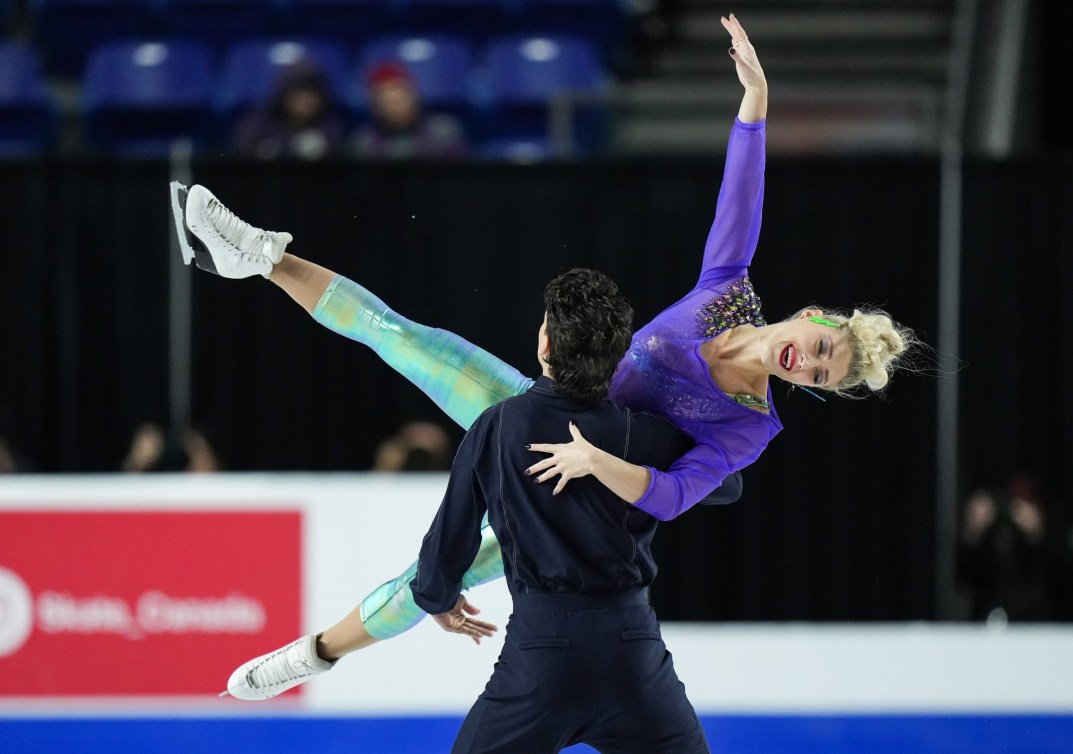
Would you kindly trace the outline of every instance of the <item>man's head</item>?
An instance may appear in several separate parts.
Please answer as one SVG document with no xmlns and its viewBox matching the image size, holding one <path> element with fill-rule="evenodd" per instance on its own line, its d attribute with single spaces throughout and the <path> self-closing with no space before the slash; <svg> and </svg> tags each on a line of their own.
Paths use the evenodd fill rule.
<svg viewBox="0 0 1073 754">
<path fill-rule="evenodd" d="M 604 274 L 593 270 L 578 268 L 562 274 L 548 284 L 544 293 L 546 317 L 540 332 L 538 356 L 547 367 L 546 372 L 556 383 L 561 392 L 583 401 L 597 401 L 606 397 L 612 375 L 629 345 L 632 331 L 633 309 L 614 282 Z"/>
</svg>

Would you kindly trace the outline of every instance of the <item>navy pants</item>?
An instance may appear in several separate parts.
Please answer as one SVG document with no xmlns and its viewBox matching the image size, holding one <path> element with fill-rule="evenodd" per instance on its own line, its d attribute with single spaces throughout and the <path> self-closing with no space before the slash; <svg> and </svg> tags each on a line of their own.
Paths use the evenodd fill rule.
<svg viewBox="0 0 1073 754">
<path fill-rule="evenodd" d="M 653 611 L 641 589 L 622 592 L 593 594 L 515 594 L 514 610 L 507 627 L 504 647 L 489 683 L 465 719 L 452 750 L 453 754 L 546 754 L 583 742 L 606 754 L 706 754 L 710 751 L 702 728 L 676 674 Z"/>
</svg>

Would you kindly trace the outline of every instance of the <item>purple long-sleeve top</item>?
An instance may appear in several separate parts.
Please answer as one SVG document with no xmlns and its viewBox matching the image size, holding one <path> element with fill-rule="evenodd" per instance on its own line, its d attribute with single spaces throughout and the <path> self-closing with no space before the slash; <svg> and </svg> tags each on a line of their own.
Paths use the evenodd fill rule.
<svg viewBox="0 0 1073 754">
<path fill-rule="evenodd" d="M 662 521 L 676 517 L 718 487 L 725 477 L 753 462 L 782 427 L 767 392 L 768 414 L 740 404 L 717 386 L 700 351 L 705 342 L 737 324 L 764 325 L 759 303 L 747 275 L 760 231 L 764 185 L 765 145 L 765 122 L 748 124 L 737 119 L 731 134 L 715 218 L 706 243 L 701 274 L 696 287 L 637 332 L 611 383 L 610 398 L 617 404 L 663 416 L 693 437 L 697 444 L 665 472 L 650 468 L 651 480 L 648 490 L 636 505 Z"/>
</svg>

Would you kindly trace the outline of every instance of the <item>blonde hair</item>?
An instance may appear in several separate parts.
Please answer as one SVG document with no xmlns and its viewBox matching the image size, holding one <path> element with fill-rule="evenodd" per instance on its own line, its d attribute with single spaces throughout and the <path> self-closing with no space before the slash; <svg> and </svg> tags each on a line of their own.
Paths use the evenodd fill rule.
<svg viewBox="0 0 1073 754">
<path fill-rule="evenodd" d="M 862 397 L 856 389 L 863 385 L 873 392 L 881 391 L 888 383 L 894 370 L 900 366 L 901 357 L 919 342 L 912 330 L 897 323 L 885 312 L 879 309 L 854 309 L 850 315 L 841 312 L 824 310 L 823 318 L 839 324 L 839 331 L 846 334 L 851 353 L 849 368 L 845 378 L 827 390 L 843 397 Z"/>
</svg>

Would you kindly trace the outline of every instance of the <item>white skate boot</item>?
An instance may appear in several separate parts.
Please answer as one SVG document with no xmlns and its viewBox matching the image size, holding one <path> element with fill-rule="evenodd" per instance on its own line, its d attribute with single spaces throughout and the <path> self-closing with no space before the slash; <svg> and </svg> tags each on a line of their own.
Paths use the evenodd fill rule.
<svg viewBox="0 0 1073 754">
<path fill-rule="evenodd" d="M 172 182 L 170 187 L 173 217 L 185 264 L 194 261 L 199 268 L 228 278 L 243 278 L 258 274 L 268 279 L 274 264 L 280 261 L 286 247 L 293 239 L 289 233 L 266 231 L 246 223 L 229 210 L 205 187 L 196 185 L 188 189 L 182 183 Z"/>
<path fill-rule="evenodd" d="M 243 700 L 256 701 L 269 699 L 331 669 L 334 664 L 320 658 L 316 652 L 316 635 L 307 635 L 277 650 L 248 661 L 233 672 L 228 682 L 226 691 L 219 696 L 230 695 Z"/>
</svg>

